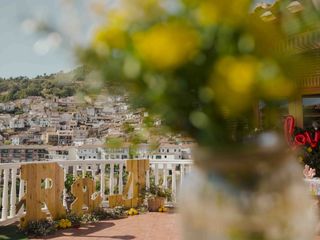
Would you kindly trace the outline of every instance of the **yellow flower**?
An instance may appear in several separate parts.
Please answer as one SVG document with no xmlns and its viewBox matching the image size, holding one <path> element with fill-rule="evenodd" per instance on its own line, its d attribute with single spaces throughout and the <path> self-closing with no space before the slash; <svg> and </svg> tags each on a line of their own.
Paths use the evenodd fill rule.
<svg viewBox="0 0 320 240">
<path fill-rule="evenodd" d="M 293 82 L 293 81 L 288 80 L 282 73 L 280 68 L 276 62 L 269 60 L 263 60 L 260 65 L 259 68 L 259 91 L 260 89 L 262 95 L 266 98 L 273 99 L 282 99 L 286 97 L 288 97 L 293 94 L 295 90 L 295 86 Z"/>
<path fill-rule="evenodd" d="M 252 103 L 254 95 L 253 93 L 256 83 L 255 79 L 257 70 L 257 60 L 253 58 L 249 57 L 235 58 L 236 57 L 227 56 L 218 61 L 214 68 L 211 78 L 211 86 L 212 90 L 215 94 L 215 99 L 221 107 L 221 111 L 228 113 L 238 114 L 239 112 L 243 111 L 252 107 Z"/>
<path fill-rule="evenodd" d="M 225 75 L 228 84 L 230 89 L 235 92 L 242 93 L 248 93 L 252 89 L 255 77 L 256 71 L 256 62 L 252 59 L 248 58 L 238 59 L 227 57 L 223 59 L 218 63 L 218 67 L 221 75 Z M 228 69 L 228 71 L 225 70 Z"/>
<path fill-rule="evenodd" d="M 119 27 L 115 26 L 104 26 L 97 30 L 93 40 L 93 46 L 96 48 L 106 47 L 107 48 L 124 48 L 126 45 L 126 35 L 123 29 Z"/>
<path fill-rule="evenodd" d="M 173 23 L 161 24 L 157 24 L 147 31 L 136 33 L 133 37 L 134 46 L 139 56 L 152 68 L 160 70 L 164 70 L 173 69 L 191 60 L 198 51 L 200 41 L 198 33 L 192 28 L 183 23 L 171 22 Z"/>
<path fill-rule="evenodd" d="M 303 162 L 303 157 L 301 156 L 298 157 L 299 162 Z"/>
<path fill-rule="evenodd" d="M 312 148 L 310 147 L 308 147 L 307 150 L 308 153 L 311 153 L 312 152 Z"/>
<path fill-rule="evenodd" d="M 127 212 L 129 216 L 137 215 L 138 213 L 138 211 L 136 209 L 132 208 L 130 208 L 128 212 Z"/>
<path fill-rule="evenodd" d="M 294 91 L 294 86 L 292 83 L 292 82 L 281 76 L 279 76 L 277 77 L 268 81 L 263 82 L 261 85 L 261 89 L 263 93 L 265 96 L 266 97 L 273 99 L 279 99 L 290 96 Z"/>
<path fill-rule="evenodd" d="M 214 24 L 218 22 L 221 22 L 234 25 L 235 24 L 240 24 L 243 18 L 247 18 L 249 9 L 252 4 L 252 0 L 241 0 L 233 1 L 231 5 L 229 1 L 213 0 L 184 0 L 184 2 L 187 2 L 187 6 L 192 8 L 196 6 L 196 16 L 199 23 L 205 26 Z"/>
<path fill-rule="evenodd" d="M 138 213 L 138 211 L 136 209 L 132 208 L 127 212 L 129 216 L 137 215 Z"/>
<path fill-rule="evenodd" d="M 158 210 L 158 212 L 167 212 L 168 211 L 167 208 L 163 207 L 160 207 Z"/>
<path fill-rule="evenodd" d="M 65 229 L 63 228 L 71 227 L 71 225 L 72 225 L 70 220 L 66 219 L 61 219 L 59 222 L 59 227 Z"/>
<path fill-rule="evenodd" d="M 216 23 L 218 19 L 218 14 L 216 4 L 212 1 L 207 0 L 201 2 L 197 10 L 196 15 L 199 22 L 204 25 L 211 25 Z"/>
</svg>

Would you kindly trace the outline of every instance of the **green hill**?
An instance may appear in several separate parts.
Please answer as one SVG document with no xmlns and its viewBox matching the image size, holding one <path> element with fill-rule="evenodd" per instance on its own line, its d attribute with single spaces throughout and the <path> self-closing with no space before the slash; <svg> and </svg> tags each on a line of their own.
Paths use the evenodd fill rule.
<svg viewBox="0 0 320 240">
<path fill-rule="evenodd" d="M 25 98 L 29 96 L 35 96 L 50 97 L 54 96 L 61 97 L 66 97 L 74 95 L 77 91 L 81 89 L 84 84 L 84 80 L 88 72 L 84 67 L 80 67 L 67 73 L 61 72 L 55 74 L 45 75 L 39 75 L 34 78 L 30 78 L 22 76 L 14 78 L 0 78 L 0 102 L 6 102 L 15 100 Z"/>
</svg>

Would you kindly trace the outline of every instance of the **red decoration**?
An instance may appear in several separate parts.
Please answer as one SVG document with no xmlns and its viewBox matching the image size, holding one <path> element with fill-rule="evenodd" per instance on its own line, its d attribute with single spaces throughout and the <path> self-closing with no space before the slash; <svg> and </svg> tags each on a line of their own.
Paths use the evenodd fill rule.
<svg viewBox="0 0 320 240">
<path fill-rule="evenodd" d="M 297 145 L 305 145 L 306 143 L 306 138 L 304 134 L 297 134 L 294 138 L 294 143 Z"/>
<path fill-rule="evenodd" d="M 291 141 L 294 131 L 294 123 L 295 125 L 294 117 L 290 115 L 286 117 L 284 125 L 284 132 L 285 138 L 289 145 L 292 145 L 292 139 Z"/>
<path fill-rule="evenodd" d="M 293 116 L 290 115 L 286 117 L 284 125 L 284 132 L 287 143 L 294 148 L 298 146 L 304 145 L 308 143 L 312 148 L 315 148 L 318 144 L 320 140 L 320 131 L 318 130 L 315 131 L 314 138 L 312 139 L 310 131 L 305 131 L 294 136 L 295 121 Z"/>
</svg>

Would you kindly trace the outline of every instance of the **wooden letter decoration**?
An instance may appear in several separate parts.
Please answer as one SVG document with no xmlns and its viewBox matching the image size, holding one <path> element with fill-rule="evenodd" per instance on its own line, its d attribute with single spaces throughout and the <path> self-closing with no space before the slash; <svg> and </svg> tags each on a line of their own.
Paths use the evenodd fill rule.
<svg viewBox="0 0 320 240">
<path fill-rule="evenodd" d="M 126 162 L 126 166 L 127 170 L 129 173 L 128 180 L 125 187 L 122 195 L 110 195 L 109 198 L 109 207 L 114 207 L 123 205 L 128 208 L 133 207 L 137 207 L 139 203 L 139 195 L 140 191 L 146 187 L 146 172 L 149 168 L 149 160 L 127 160 Z M 132 191 L 132 198 L 128 199 L 128 194 L 131 187 Z"/>
<path fill-rule="evenodd" d="M 22 198 L 26 205 L 26 213 L 25 218 L 26 222 L 43 219 L 47 218 L 47 214 L 41 210 L 45 203 L 53 219 L 58 219 L 64 216 L 66 212 L 63 206 L 62 202 L 62 198 L 64 186 L 64 176 L 63 169 L 56 163 L 48 163 L 36 164 L 32 164 L 22 165 L 21 170 L 21 179 L 26 180 L 26 195 Z M 47 183 L 45 187 L 45 182 L 49 183 Z"/>
<path fill-rule="evenodd" d="M 89 212 L 91 212 L 100 205 L 102 199 L 99 193 L 95 192 L 96 186 L 95 181 L 90 178 L 82 178 L 77 180 L 72 184 L 71 188 L 71 192 L 74 196 L 76 198 L 72 204 L 71 205 L 71 211 L 76 214 L 81 216 L 84 212 L 83 206 L 87 207 Z"/>
</svg>

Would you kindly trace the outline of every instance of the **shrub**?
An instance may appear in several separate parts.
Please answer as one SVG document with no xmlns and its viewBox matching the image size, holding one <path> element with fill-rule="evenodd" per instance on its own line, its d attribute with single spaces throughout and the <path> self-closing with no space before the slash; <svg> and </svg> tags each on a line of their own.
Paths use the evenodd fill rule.
<svg viewBox="0 0 320 240">
<path fill-rule="evenodd" d="M 27 226 L 21 230 L 27 235 L 30 236 L 45 236 L 56 231 L 57 229 L 57 223 L 54 221 L 46 219 L 42 219 L 44 220 L 32 221 L 31 221 L 25 225 Z"/>
<path fill-rule="evenodd" d="M 72 213 L 68 213 L 66 217 L 70 222 L 71 222 L 72 226 L 79 226 L 81 223 L 82 218 L 76 214 Z"/>
</svg>

